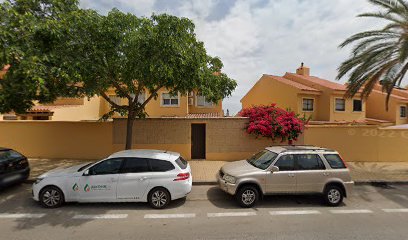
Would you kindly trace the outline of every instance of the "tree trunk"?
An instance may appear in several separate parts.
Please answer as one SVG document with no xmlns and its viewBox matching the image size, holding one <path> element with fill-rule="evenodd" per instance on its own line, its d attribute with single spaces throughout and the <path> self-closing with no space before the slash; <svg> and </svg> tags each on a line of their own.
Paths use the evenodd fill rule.
<svg viewBox="0 0 408 240">
<path fill-rule="evenodd" d="M 127 120 L 126 138 L 126 145 L 125 149 L 128 150 L 132 148 L 132 141 L 133 129 L 134 117 L 134 113 L 133 111 L 129 111 L 128 117 Z"/>
</svg>

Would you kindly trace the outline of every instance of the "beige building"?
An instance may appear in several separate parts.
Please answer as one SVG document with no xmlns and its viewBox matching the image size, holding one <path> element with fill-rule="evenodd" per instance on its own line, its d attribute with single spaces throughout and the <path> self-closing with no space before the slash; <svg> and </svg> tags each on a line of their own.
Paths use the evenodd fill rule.
<svg viewBox="0 0 408 240">
<path fill-rule="evenodd" d="M 256 105 L 268 105 L 274 103 L 279 107 L 285 109 L 289 109 L 303 116 L 310 117 L 312 122 L 319 123 L 366 122 L 366 103 L 360 97 L 360 93 L 350 100 L 343 97 L 346 91 L 346 86 L 338 83 L 312 76 L 310 76 L 310 69 L 302 65 L 295 73 L 286 73 L 283 77 L 264 74 L 253 87 L 241 100 L 242 108 L 247 108 Z"/>
<path fill-rule="evenodd" d="M 386 93 L 382 91 L 382 85 L 377 84 L 367 99 L 367 112 L 366 114 L 367 118 L 379 119 L 391 122 L 396 125 L 404 124 L 408 123 L 407 115 L 408 101 L 408 90 L 403 88 L 394 88 L 390 96 L 388 106 L 388 111 L 386 104 Z"/>
<path fill-rule="evenodd" d="M 0 120 L 42 120 L 65 121 L 86 121 L 99 120 L 102 116 L 110 111 L 110 104 L 102 97 L 95 96 L 91 98 L 60 98 L 52 104 L 35 104 L 35 106 L 24 114 L 16 114 L 12 113 L 8 114 L 0 115 Z M 208 117 L 223 117 L 222 99 L 216 104 L 206 101 L 205 97 L 200 95 L 195 92 L 191 92 L 187 97 L 180 94 L 173 96 L 165 89 L 159 90 L 157 99 L 153 99 L 146 105 L 145 109 L 149 117 L 183 117 L 187 118 Z M 108 91 L 108 95 L 112 101 L 121 104 L 127 104 L 127 99 L 117 97 L 113 91 Z M 146 100 L 147 94 L 144 93 L 137 97 L 142 101 Z"/>
</svg>

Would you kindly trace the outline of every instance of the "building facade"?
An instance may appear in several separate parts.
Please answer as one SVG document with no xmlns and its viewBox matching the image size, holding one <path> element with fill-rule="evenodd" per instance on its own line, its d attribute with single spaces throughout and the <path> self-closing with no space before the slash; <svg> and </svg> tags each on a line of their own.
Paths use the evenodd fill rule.
<svg viewBox="0 0 408 240">
<path fill-rule="evenodd" d="M 300 115 L 311 119 L 312 122 L 319 123 L 363 122 L 366 120 L 366 103 L 361 98 L 359 93 L 352 99 L 345 98 L 346 86 L 338 83 L 312 76 L 310 76 L 310 69 L 302 65 L 295 73 L 287 73 L 281 77 L 264 74 L 254 86 L 241 100 L 242 108 L 246 108 L 257 105 L 267 105 L 275 103 L 279 107 L 285 109 L 289 109 Z"/>
</svg>

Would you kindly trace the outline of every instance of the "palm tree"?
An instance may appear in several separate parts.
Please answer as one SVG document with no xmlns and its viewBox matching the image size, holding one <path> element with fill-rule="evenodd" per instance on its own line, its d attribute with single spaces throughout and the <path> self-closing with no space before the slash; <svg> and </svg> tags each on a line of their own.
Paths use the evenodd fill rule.
<svg viewBox="0 0 408 240">
<path fill-rule="evenodd" d="M 354 44 L 350 58 L 343 62 L 338 69 L 337 80 L 348 74 L 348 84 L 346 97 L 353 97 L 362 88 L 361 97 L 368 97 L 376 83 L 381 83 L 384 91 L 387 93 L 386 103 L 387 109 L 390 95 L 394 87 L 400 85 L 408 69 L 408 2 L 404 0 L 369 0 L 370 3 L 380 8 L 380 12 L 359 14 L 359 17 L 367 17 L 380 19 L 386 21 L 386 25 L 382 29 L 362 32 L 354 35 L 345 40 L 340 46 L 342 48 L 351 44 Z"/>
</svg>

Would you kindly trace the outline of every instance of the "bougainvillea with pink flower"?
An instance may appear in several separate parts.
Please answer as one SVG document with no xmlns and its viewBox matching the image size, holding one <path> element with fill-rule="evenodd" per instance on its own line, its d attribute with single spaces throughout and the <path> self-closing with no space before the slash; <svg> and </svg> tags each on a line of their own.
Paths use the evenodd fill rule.
<svg viewBox="0 0 408 240">
<path fill-rule="evenodd" d="M 290 145 L 292 142 L 297 140 L 299 136 L 303 131 L 307 122 L 307 121 L 304 117 L 300 117 L 292 111 L 287 111 L 277 107 L 275 104 L 265 106 L 255 106 L 251 108 L 244 109 L 239 113 L 243 117 L 249 117 L 249 123 L 246 127 L 247 133 L 272 139 L 272 141 L 280 140 L 281 141 L 288 141 Z"/>
</svg>

